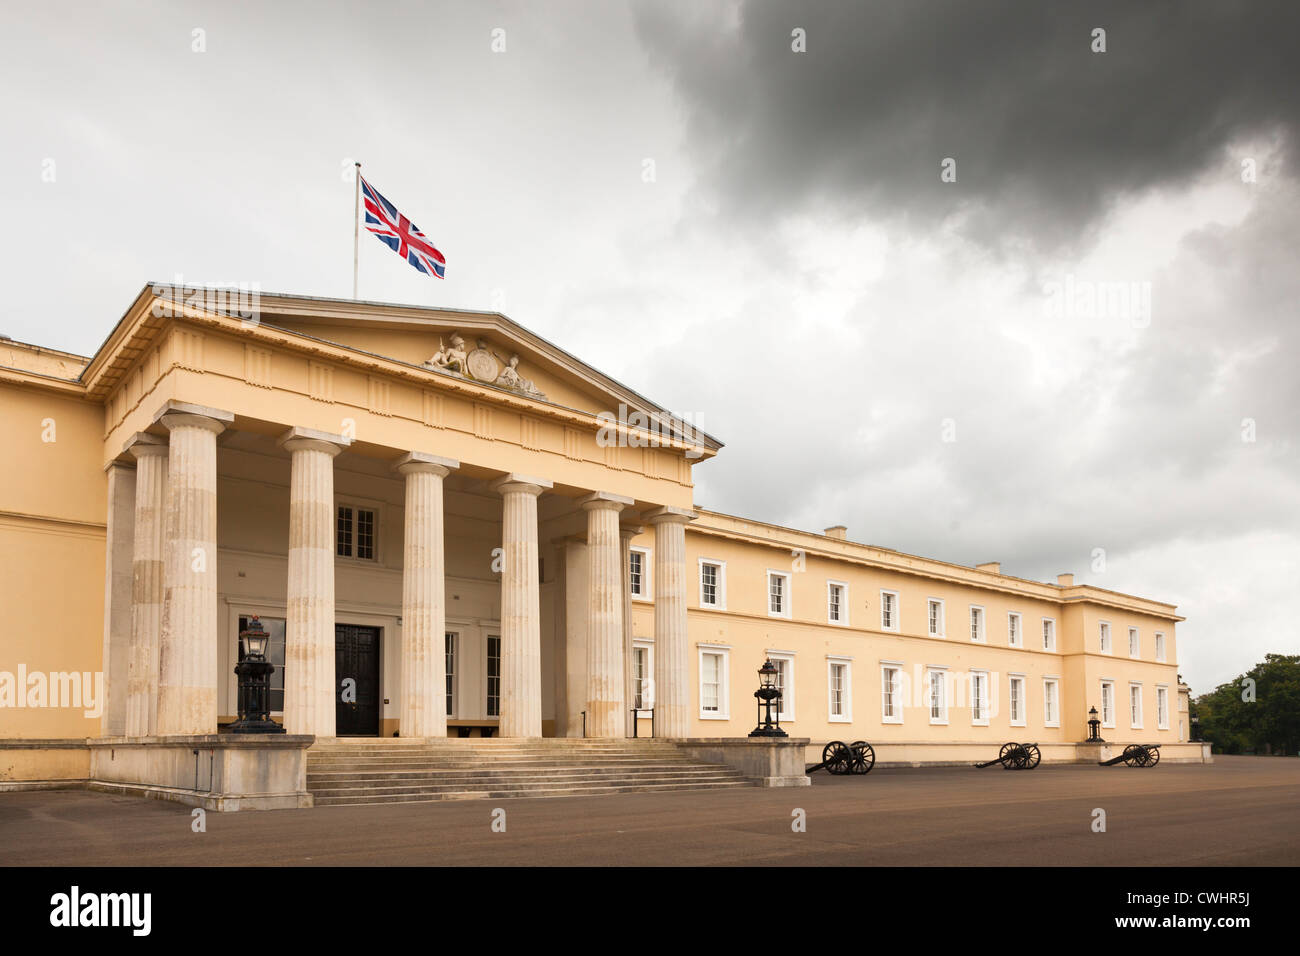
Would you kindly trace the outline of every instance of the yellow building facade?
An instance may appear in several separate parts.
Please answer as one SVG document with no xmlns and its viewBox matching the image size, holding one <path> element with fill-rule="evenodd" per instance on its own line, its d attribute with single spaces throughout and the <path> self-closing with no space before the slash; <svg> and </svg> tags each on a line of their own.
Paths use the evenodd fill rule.
<svg viewBox="0 0 1300 956">
<path fill-rule="evenodd" d="M 721 450 L 719 441 L 501 315 L 253 293 L 154 287 L 144 288 L 92 358 L 0 341 L 0 441 L 11 457 L 0 475 L 0 578 L 12 622 L 0 644 L 0 782 L 84 777 L 87 740 L 212 735 L 235 718 L 240 632 L 256 617 L 270 633 L 274 716 L 293 734 L 333 737 L 551 736 L 711 738 L 744 736 L 755 724 L 756 669 L 768 658 L 780 669 L 782 726 L 795 738 L 870 740 L 884 763 L 944 763 L 983 755 L 1006 739 L 1038 741 L 1046 759 L 1072 759 L 1095 706 L 1107 741 L 1177 744 L 1188 739 L 1185 687 L 1179 690 L 1175 607 L 1073 581 L 1033 582 L 1002 574 L 997 564 L 964 567 L 853 542 L 842 527 L 812 534 L 694 508 L 691 470 Z"/>
</svg>

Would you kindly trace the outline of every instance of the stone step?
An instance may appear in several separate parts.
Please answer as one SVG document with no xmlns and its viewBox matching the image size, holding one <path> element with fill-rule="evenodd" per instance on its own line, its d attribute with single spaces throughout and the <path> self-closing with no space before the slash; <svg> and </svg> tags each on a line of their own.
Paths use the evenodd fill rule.
<svg viewBox="0 0 1300 956">
<path fill-rule="evenodd" d="M 470 790 L 487 790 L 525 795 L 533 790 L 578 786 L 613 786 L 687 784 L 707 782 L 748 782 L 742 777 L 723 773 L 707 774 L 671 774 L 655 773 L 629 777 L 613 778 L 594 777 L 581 774 L 537 777 L 512 780 L 497 780 L 399 781 L 360 781 L 317 783 L 310 786 L 311 793 L 318 795 L 331 796 L 364 793 L 383 794 L 452 792 Z"/>
<path fill-rule="evenodd" d="M 644 758 L 599 761 L 564 759 L 503 761 L 492 761 L 429 759 L 338 760 L 318 761 L 309 761 L 307 767 L 309 771 L 324 770 L 339 770 L 372 768 L 381 769 L 443 769 L 490 770 L 505 767 L 531 768 L 541 770 L 571 766 L 612 767 L 632 767 L 651 762 L 657 763 L 690 764 L 690 760 L 666 757 L 655 760 L 648 760 Z"/>
<path fill-rule="evenodd" d="M 687 764 L 683 765 L 652 765 L 618 770 L 585 767 L 565 768 L 543 773 L 521 768 L 513 768 L 490 772 L 459 770 L 382 771 L 308 772 L 307 785 L 312 789 L 352 782 L 422 782 L 441 783 L 451 780 L 503 782 L 560 779 L 580 776 L 591 779 L 635 779 L 654 775 L 681 777 L 726 775 L 741 778 L 739 773 L 730 769 Z"/>
<path fill-rule="evenodd" d="M 370 791 L 348 796 L 336 795 L 315 796 L 316 806 L 366 805 L 370 804 L 432 802 L 456 800 L 530 798 L 597 795 L 642 792 L 674 792 L 740 788 L 753 786 L 750 781 L 742 778 L 694 783 L 675 782 L 663 784 L 612 784 L 542 788 L 521 792 L 509 789 L 458 790 L 432 793 L 417 791 L 399 794 L 375 794 Z"/>
</svg>

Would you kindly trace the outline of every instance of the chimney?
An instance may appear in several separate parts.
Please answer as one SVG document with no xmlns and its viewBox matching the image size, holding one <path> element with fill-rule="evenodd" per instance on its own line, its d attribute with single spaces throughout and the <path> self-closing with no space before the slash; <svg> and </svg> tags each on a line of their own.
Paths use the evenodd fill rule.
<svg viewBox="0 0 1300 956">
<path fill-rule="evenodd" d="M 993 562 L 987 562 L 976 565 L 976 569 L 996 574 L 1000 574 L 1000 562 L 995 561 Z"/>
<path fill-rule="evenodd" d="M 1070 587 L 1074 585 L 1074 578 L 1073 573 L 1060 573 L 1057 577 L 1057 584 L 1061 587 Z"/>
<path fill-rule="evenodd" d="M 839 540 L 846 540 L 847 530 L 846 526 L 841 525 L 837 525 L 826 528 L 824 532 L 825 535 Z"/>
</svg>

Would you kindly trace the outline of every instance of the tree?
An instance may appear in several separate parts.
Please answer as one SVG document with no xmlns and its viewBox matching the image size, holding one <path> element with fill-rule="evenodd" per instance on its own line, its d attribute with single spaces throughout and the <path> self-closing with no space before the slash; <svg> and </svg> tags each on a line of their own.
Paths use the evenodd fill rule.
<svg viewBox="0 0 1300 956">
<path fill-rule="evenodd" d="M 1193 703 L 1195 713 L 1199 716 L 1202 736 L 1213 742 L 1222 753 L 1260 752 L 1269 751 L 1295 755 L 1300 748 L 1300 655 L 1267 654 L 1264 661 L 1237 678 L 1196 699 Z"/>
</svg>

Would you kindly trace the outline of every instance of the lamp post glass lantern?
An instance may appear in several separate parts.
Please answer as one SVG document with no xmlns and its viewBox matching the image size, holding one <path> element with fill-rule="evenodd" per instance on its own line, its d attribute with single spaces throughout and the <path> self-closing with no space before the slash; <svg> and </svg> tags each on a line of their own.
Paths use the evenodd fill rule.
<svg viewBox="0 0 1300 956">
<path fill-rule="evenodd" d="M 254 616 L 249 622 L 247 628 L 240 632 L 240 641 L 245 653 L 234 669 L 238 677 L 238 720 L 228 728 L 231 733 L 258 733 L 267 734 L 286 733 L 281 725 L 270 719 L 270 678 L 275 666 L 265 659 L 270 636 L 263 628 L 258 617 Z"/>
<path fill-rule="evenodd" d="M 781 698 L 781 690 L 776 685 L 777 670 L 769 658 L 758 671 L 761 684 L 754 694 L 757 701 L 758 713 L 758 725 L 748 736 L 753 737 L 788 737 L 787 733 L 779 727 L 779 707 L 776 722 L 772 721 L 775 702 Z"/>
<path fill-rule="evenodd" d="M 1095 706 L 1090 708 L 1089 714 L 1090 718 L 1087 723 L 1089 727 L 1089 734 L 1087 742 L 1092 743 L 1105 743 L 1099 732 L 1100 724 L 1100 720 L 1097 715 Z"/>
</svg>

